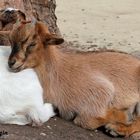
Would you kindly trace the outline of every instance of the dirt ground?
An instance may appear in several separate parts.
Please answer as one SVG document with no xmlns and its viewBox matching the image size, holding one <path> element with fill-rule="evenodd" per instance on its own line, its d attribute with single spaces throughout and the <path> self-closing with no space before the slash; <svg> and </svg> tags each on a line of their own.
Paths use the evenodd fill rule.
<svg viewBox="0 0 140 140">
<path fill-rule="evenodd" d="M 3 137 L 7 140 L 123 140 L 123 138 L 113 138 L 109 137 L 101 132 L 102 131 L 96 131 L 96 132 L 83 129 L 72 124 L 72 122 L 67 122 L 57 117 L 50 119 L 47 123 L 42 126 L 38 128 L 33 127 L 29 126 L 25 126 L 9 125 L 0 125 L 0 131 L 8 132 L 8 135 L 6 135 Z M 127 140 L 133 140 L 131 139 L 124 139 Z"/>
<path fill-rule="evenodd" d="M 68 41 L 72 42 L 76 48 L 81 48 L 81 46 L 83 50 L 92 50 L 95 48 L 100 48 L 104 47 L 111 48 L 131 53 L 135 55 L 139 55 L 140 47 L 140 39 L 139 41 L 140 33 L 140 10 L 139 6 L 140 2 L 139 0 L 103 0 L 70 0 L 70 3 L 66 0 L 56 0 L 57 4 L 56 14 L 58 18 L 58 24 L 62 33 L 63 37 Z M 74 125 L 72 122 L 67 122 L 59 118 L 55 117 L 42 126 L 38 128 L 34 128 L 29 126 L 5 125 L 0 125 L 0 131 L 8 132 L 7 140 L 121 140 L 124 138 L 112 138 L 104 134 L 100 131 L 96 131 L 96 132 L 83 129 Z"/>
</svg>

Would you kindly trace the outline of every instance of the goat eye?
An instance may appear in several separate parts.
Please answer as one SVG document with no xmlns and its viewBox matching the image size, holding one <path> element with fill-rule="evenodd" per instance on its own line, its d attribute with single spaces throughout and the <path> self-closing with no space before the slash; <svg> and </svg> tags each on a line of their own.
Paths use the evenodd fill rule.
<svg viewBox="0 0 140 140">
<path fill-rule="evenodd" d="M 31 49 L 36 45 L 30 45 L 26 48 Z"/>
<path fill-rule="evenodd" d="M 33 49 L 31 48 L 35 47 L 36 43 L 32 43 L 26 47 L 28 48 L 26 49 Z"/>
<path fill-rule="evenodd" d="M 31 43 L 31 44 L 27 46 L 26 51 L 26 53 L 30 53 L 33 47 L 34 48 L 36 44 L 37 43 Z"/>
</svg>

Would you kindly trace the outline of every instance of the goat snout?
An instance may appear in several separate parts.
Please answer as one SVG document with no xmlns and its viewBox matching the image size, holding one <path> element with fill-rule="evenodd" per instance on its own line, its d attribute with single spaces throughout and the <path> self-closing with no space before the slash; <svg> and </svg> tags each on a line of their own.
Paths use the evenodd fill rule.
<svg viewBox="0 0 140 140">
<path fill-rule="evenodd" d="M 12 59 L 8 61 L 8 64 L 11 69 L 12 67 L 16 62 L 16 59 Z"/>
</svg>

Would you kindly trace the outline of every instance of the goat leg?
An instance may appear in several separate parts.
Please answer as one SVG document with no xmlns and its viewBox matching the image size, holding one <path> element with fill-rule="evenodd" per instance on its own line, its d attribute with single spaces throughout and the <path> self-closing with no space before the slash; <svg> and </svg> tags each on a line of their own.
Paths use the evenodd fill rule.
<svg viewBox="0 0 140 140">
<path fill-rule="evenodd" d="M 103 126 L 109 123 L 115 123 L 130 124 L 130 120 L 131 120 L 126 111 L 120 110 L 113 108 L 114 109 L 109 109 L 106 114 L 105 117 L 100 117 L 90 116 L 92 115 L 87 116 L 87 113 L 83 113 L 82 115 L 77 115 L 75 119 L 74 118 L 74 122 L 75 124 L 84 128 L 93 130 L 98 128 L 99 127 Z"/>
<path fill-rule="evenodd" d="M 110 130 L 110 133 L 114 136 L 123 135 L 121 136 L 126 136 L 127 137 L 132 135 L 138 132 L 140 132 L 140 117 L 139 117 L 134 121 L 132 122 L 134 123 L 127 125 L 120 123 L 110 123 L 106 125 L 106 128 L 109 132 Z"/>
</svg>

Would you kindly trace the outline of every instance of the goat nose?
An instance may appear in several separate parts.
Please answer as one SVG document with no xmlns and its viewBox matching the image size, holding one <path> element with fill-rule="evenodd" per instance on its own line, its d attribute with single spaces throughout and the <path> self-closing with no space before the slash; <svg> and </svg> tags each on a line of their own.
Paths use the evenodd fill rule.
<svg viewBox="0 0 140 140">
<path fill-rule="evenodd" d="M 8 64 L 10 68 L 16 63 L 16 60 L 14 59 L 10 60 L 9 59 Z"/>
</svg>

